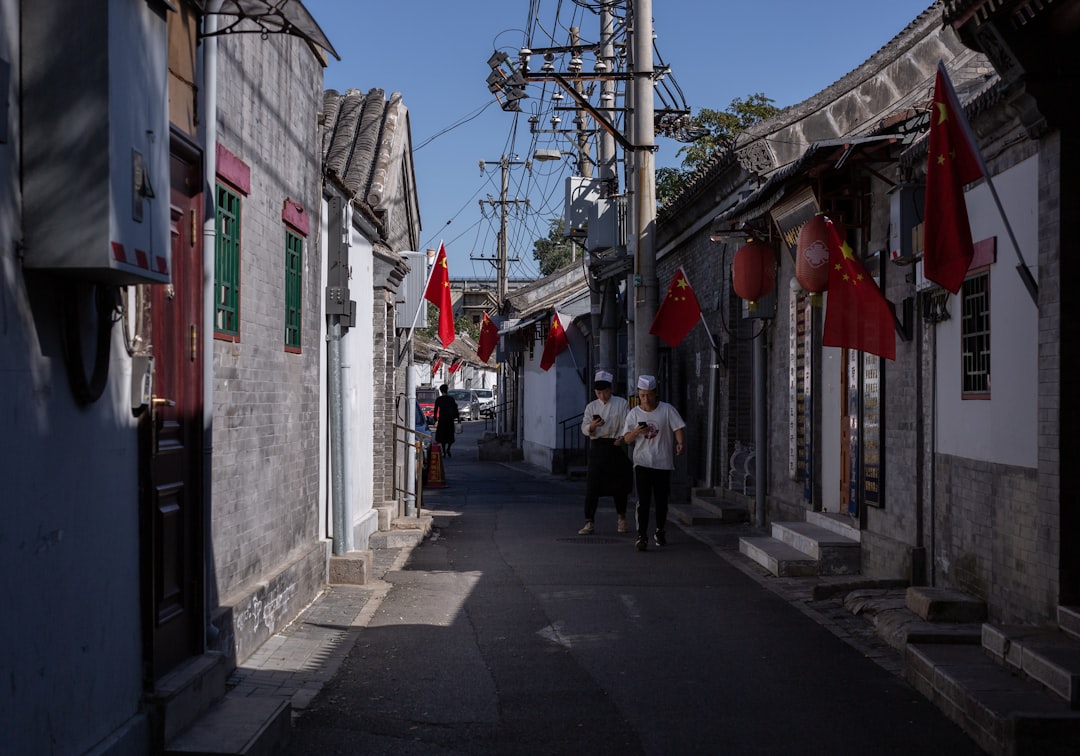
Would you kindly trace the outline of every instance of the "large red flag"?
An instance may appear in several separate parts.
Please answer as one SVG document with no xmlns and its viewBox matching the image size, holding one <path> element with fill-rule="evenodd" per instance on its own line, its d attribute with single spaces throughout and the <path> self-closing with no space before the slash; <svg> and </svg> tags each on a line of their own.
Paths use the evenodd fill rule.
<svg viewBox="0 0 1080 756">
<path fill-rule="evenodd" d="M 659 308 L 648 332 L 661 338 L 671 347 L 676 347 L 701 318 L 701 308 L 681 266 L 677 271 Z"/>
<path fill-rule="evenodd" d="M 487 362 L 498 341 L 498 329 L 485 311 L 480 332 L 477 354 L 481 362 Z"/>
<path fill-rule="evenodd" d="M 546 371 L 553 365 L 558 354 L 565 350 L 569 345 L 566 334 L 557 311 L 553 316 L 541 358 L 540 367 Z"/>
<path fill-rule="evenodd" d="M 926 278 L 936 282 L 954 294 L 959 291 L 973 256 L 973 245 L 963 187 L 984 175 L 977 149 L 970 139 L 971 132 L 943 64 L 939 63 L 937 74 L 931 115 L 926 183 L 923 270 Z"/>
<path fill-rule="evenodd" d="M 441 242 L 435 262 L 424 294 L 424 298 L 439 307 L 439 316 L 438 335 L 444 348 L 448 347 L 455 339 L 453 311 L 445 246 Z"/>
<path fill-rule="evenodd" d="M 848 243 L 840 237 L 833 222 L 827 219 L 830 262 L 827 306 L 822 341 L 822 345 L 852 348 L 872 353 L 887 359 L 895 360 L 895 318 L 893 309 Z"/>
</svg>

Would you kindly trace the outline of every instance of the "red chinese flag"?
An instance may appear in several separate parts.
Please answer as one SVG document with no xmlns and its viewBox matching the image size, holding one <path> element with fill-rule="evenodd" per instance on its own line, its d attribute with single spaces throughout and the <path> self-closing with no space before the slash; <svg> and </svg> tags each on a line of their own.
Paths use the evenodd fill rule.
<svg viewBox="0 0 1080 756">
<path fill-rule="evenodd" d="M 677 346 L 701 318 L 701 308 L 681 266 L 668 288 L 667 294 L 661 303 L 648 332 L 657 336 L 673 348 Z"/>
<path fill-rule="evenodd" d="M 431 372 L 433 378 L 434 377 L 442 363 L 442 357 L 438 357 L 432 366 Z"/>
<path fill-rule="evenodd" d="M 828 230 L 830 263 L 827 306 L 822 341 L 822 345 L 851 348 L 875 354 L 883 358 L 895 360 L 895 318 L 893 308 L 847 242 L 841 239 L 832 221 L 827 221 Z"/>
<path fill-rule="evenodd" d="M 438 335 L 444 348 L 448 347 L 455 339 L 453 311 L 445 246 L 441 242 L 432 271 L 423 297 L 439 308 L 439 316 Z"/>
<path fill-rule="evenodd" d="M 498 342 L 498 329 L 485 311 L 483 318 L 479 339 L 477 354 L 481 362 L 487 362 Z"/>
<path fill-rule="evenodd" d="M 463 364 L 461 360 L 454 360 L 450 365 L 448 369 L 448 373 L 452 374 L 459 370 Z"/>
<path fill-rule="evenodd" d="M 943 64 L 939 63 L 936 80 L 931 116 L 926 184 L 923 269 L 926 278 L 936 282 L 954 294 L 959 291 L 973 256 L 973 245 L 963 187 L 984 175 L 976 149 L 969 136 L 971 132 Z"/>
<path fill-rule="evenodd" d="M 542 355 L 540 365 L 541 369 L 548 370 L 554 363 L 557 356 L 569 346 L 566 334 L 558 313 L 553 314 L 552 321 Z"/>
</svg>

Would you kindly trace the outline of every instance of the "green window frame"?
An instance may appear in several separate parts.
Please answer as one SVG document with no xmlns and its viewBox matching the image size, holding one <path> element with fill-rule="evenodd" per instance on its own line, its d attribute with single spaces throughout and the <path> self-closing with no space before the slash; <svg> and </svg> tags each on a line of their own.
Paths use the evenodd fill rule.
<svg viewBox="0 0 1080 756">
<path fill-rule="evenodd" d="M 285 347 L 287 351 L 299 352 L 301 350 L 302 298 L 303 238 L 290 229 L 286 229 L 285 250 Z"/>
<path fill-rule="evenodd" d="M 239 340 L 240 289 L 241 215 L 242 205 L 240 195 L 217 183 L 214 289 L 215 303 L 215 336 L 233 340 Z"/>
</svg>

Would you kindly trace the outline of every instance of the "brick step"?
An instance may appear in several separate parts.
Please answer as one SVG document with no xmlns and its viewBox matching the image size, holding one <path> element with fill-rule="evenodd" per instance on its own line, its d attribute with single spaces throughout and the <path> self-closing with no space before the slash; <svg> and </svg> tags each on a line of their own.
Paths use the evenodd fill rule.
<svg viewBox="0 0 1080 756">
<path fill-rule="evenodd" d="M 1009 671 L 1017 673 L 1043 686 L 1073 709 L 1080 709 L 1080 642 L 1054 627 L 1008 626 L 998 626 L 983 624 L 982 647 L 993 659 Z"/>
<path fill-rule="evenodd" d="M 1011 673 L 995 662 L 978 646 L 950 644 L 909 644 L 905 654 L 905 675 L 909 683 L 973 738 L 983 749 L 992 754 L 1060 754 L 1080 752 L 1080 712 L 1070 710 L 1067 704 L 1035 682 Z"/>
<path fill-rule="evenodd" d="M 860 573 L 861 555 L 859 542 L 817 525 L 807 522 L 773 522 L 772 527 L 772 537 L 805 554 L 818 563 L 818 575 L 846 575 Z"/>
<path fill-rule="evenodd" d="M 818 562 L 807 554 L 774 538 L 760 536 L 756 537 L 740 537 L 738 551 L 766 569 L 772 574 L 779 577 L 801 577 L 818 575 Z"/>
</svg>

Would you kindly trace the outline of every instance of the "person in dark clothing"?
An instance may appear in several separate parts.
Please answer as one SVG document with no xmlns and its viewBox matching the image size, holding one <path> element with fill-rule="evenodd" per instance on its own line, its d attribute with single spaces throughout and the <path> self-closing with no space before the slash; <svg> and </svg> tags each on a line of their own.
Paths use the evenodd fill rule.
<svg viewBox="0 0 1080 756">
<path fill-rule="evenodd" d="M 448 384 L 443 384 L 439 387 L 440 395 L 435 402 L 433 415 L 436 425 L 435 440 L 441 446 L 446 457 L 451 458 L 451 448 L 456 439 L 455 422 L 460 418 L 456 401 L 448 395 Z"/>
<path fill-rule="evenodd" d="M 632 464 L 626 453 L 622 431 L 629 407 L 626 399 L 613 395 L 612 374 L 604 369 L 595 373 L 593 387 L 596 398 L 585 407 L 581 427 L 582 433 L 589 438 L 588 462 L 585 497 L 585 524 L 578 532 L 584 536 L 595 532 L 594 520 L 600 496 L 613 496 L 617 517 L 617 529 L 621 534 L 627 531 L 626 514 L 628 496 L 632 487 Z"/>
</svg>

